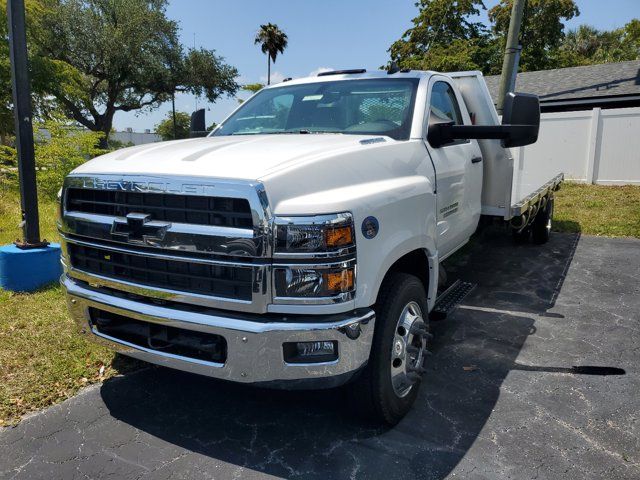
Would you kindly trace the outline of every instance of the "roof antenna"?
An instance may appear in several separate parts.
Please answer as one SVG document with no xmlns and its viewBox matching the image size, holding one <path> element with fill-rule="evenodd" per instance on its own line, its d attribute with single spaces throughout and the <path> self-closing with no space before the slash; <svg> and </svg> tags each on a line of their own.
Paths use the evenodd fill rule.
<svg viewBox="0 0 640 480">
<path fill-rule="evenodd" d="M 392 75 L 390 74 L 394 74 L 400 71 L 400 69 L 396 62 L 394 61 L 392 61 L 387 70 L 387 74 Z"/>
</svg>

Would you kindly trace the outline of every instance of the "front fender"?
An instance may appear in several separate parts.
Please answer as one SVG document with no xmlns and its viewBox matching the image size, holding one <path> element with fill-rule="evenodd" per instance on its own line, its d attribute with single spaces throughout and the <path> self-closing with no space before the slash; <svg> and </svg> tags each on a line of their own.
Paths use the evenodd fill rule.
<svg viewBox="0 0 640 480">
<path fill-rule="evenodd" d="M 372 306 L 376 301 L 379 290 L 386 274 L 394 263 L 407 254 L 416 250 L 424 250 L 428 256 L 436 256 L 436 216 L 436 204 L 435 195 L 428 179 L 423 179 L 423 191 L 417 195 L 397 197 L 391 202 L 378 208 L 380 231 L 377 237 L 371 240 L 364 238 L 360 230 L 358 249 L 358 287 L 356 299 L 356 307 Z M 429 277 L 432 286 L 436 283 L 437 269 L 431 269 Z M 429 265 L 425 263 L 424 268 L 429 270 Z"/>
<path fill-rule="evenodd" d="M 351 211 L 354 216 L 357 250 L 357 279 L 355 308 L 368 307 L 375 303 L 381 283 L 390 267 L 401 257 L 414 250 L 423 249 L 432 257 L 436 252 L 436 201 L 433 185 L 427 177 L 419 175 L 402 177 L 365 183 L 323 191 L 285 200 L 279 205 L 279 209 L 290 214 L 309 211 L 312 206 L 320 204 L 329 212 Z M 369 239 L 364 236 L 362 226 L 364 220 L 371 215 L 378 220 L 379 228 L 378 234 L 373 238 Z"/>
</svg>

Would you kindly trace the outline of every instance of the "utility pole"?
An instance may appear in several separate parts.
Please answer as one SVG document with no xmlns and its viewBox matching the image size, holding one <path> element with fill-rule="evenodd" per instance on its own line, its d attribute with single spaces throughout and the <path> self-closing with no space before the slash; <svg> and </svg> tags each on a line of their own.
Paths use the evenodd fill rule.
<svg viewBox="0 0 640 480">
<path fill-rule="evenodd" d="M 48 244 L 40 239 L 38 206 L 32 117 L 30 84 L 29 80 L 24 0 L 7 0 L 7 6 L 12 84 L 18 164 L 19 181 L 21 200 L 23 239 L 16 242 L 16 246 L 23 249 L 44 247 Z"/>
<path fill-rule="evenodd" d="M 172 113 L 173 133 L 173 140 L 177 140 L 177 122 L 176 118 L 175 99 L 175 89 L 172 93 Z"/>
<path fill-rule="evenodd" d="M 498 96 L 497 101 L 497 110 L 500 115 L 503 109 L 504 101 L 506 95 L 511 89 L 515 88 L 515 80 L 517 73 L 521 47 L 519 44 L 519 36 L 525 2 L 525 0 L 513 0 L 513 3 L 503 63 Z"/>
</svg>

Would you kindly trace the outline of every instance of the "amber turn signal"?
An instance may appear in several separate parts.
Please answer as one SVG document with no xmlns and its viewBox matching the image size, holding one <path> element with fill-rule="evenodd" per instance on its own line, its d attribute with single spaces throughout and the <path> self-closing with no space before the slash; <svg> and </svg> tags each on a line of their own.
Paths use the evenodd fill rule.
<svg viewBox="0 0 640 480">
<path fill-rule="evenodd" d="M 325 239 L 327 248 L 331 248 L 349 245 L 353 244 L 353 235 L 351 226 L 342 226 L 340 227 L 328 228 L 325 233 L 326 238 Z"/>
<path fill-rule="evenodd" d="M 348 269 L 324 273 L 324 278 L 327 290 L 331 293 L 344 293 L 353 290 L 354 284 L 354 271 L 352 267 Z"/>
</svg>

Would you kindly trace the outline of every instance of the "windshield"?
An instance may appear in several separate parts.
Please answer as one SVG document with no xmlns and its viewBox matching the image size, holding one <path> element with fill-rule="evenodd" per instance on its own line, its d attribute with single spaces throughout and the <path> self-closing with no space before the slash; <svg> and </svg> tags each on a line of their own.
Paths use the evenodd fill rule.
<svg viewBox="0 0 640 480">
<path fill-rule="evenodd" d="M 285 86 L 262 90 L 241 107 L 213 132 L 211 136 L 266 134 L 332 133 L 385 135 L 398 140 L 405 140 L 409 138 L 418 79 L 367 79 L 363 80 L 346 80 Z"/>
</svg>

